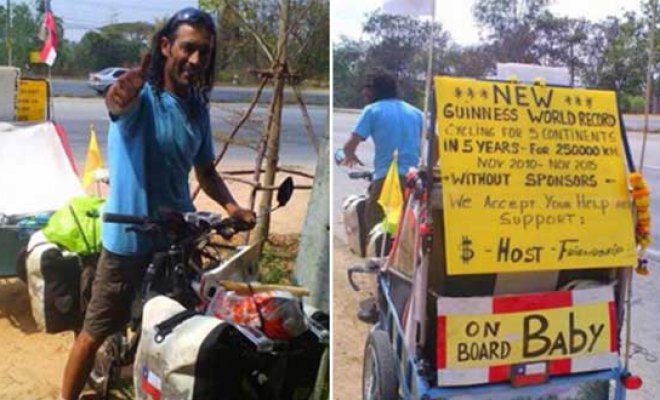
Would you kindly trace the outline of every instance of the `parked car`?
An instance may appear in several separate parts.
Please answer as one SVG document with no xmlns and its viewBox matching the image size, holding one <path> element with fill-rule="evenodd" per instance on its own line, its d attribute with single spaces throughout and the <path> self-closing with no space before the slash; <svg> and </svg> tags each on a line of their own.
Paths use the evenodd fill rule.
<svg viewBox="0 0 660 400">
<path fill-rule="evenodd" d="M 90 73 L 88 83 L 89 86 L 100 94 L 104 94 L 109 87 L 122 75 L 129 69 L 124 68 L 114 67 L 110 67 L 94 73 Z"/>
</svg>

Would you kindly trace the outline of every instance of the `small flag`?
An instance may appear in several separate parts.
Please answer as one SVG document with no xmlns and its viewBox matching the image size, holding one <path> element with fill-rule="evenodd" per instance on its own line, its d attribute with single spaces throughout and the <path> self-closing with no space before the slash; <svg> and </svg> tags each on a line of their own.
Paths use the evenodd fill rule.
<svg viewBox="0 0 660 400">
<path fill-rule="evenodd" d="M 95 173 L 98 169 L 102 169 L 104 165 L 101 153 L 97 141 L 95 129 L 93 123 L 90 126 L 90 139 L 86 157 L 83 179 L 83 187 L 88 187 L 94 180 Z"/>
<path fill-rule="evenodd" d="M 399 221 L 403 206 L 403 198 L 397 162 L 397 156 L 395 154 L 384 181 L 378 200 L 385 214 L 384 225 L 385 231 L 392 234 L 396 231 L 396 228 Z"/>
<path fill-rule="evenodd" d="M 142 389 L 148 394 L 150 395 L 153 400 L 161 400 L 161 379 L 154 373 L 148 370 L 147 366 L 143 366 L 141 373 L 141 377 L 140 381 Z"/>
<path fill-rule="evenodd" d="M 58 40 L 55 20 L 50 8 L 50 0 L 45 0 L 45 11 L 43 23 L 38 36 L 44 41 L 40 54 L 40 61 L 50 66 L 54 64 L 57 54 L 56 48 Z"/>
<path fill-rule="evenodd" d="M 383 0 L 383 12 L 387 14 L 393 14 L 415 16 L 432 16 L 434 9 L 434 0 Z"/>
</svg>

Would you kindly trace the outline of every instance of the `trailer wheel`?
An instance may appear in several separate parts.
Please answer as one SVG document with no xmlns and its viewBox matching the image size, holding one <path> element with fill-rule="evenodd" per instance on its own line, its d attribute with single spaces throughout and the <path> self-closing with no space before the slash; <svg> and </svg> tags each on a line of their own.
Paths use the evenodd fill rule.
<svg viewBox="0 0 660 400">
<path fill-rule="evenodd" d="M 383 330 L 373 330 L 369 335 L 364 351 L 363 366 L 363 377 L 362 384 L 363 400 L 398 400 L 398 383 L 391 344 L 387 335 Z"/>
</svg>

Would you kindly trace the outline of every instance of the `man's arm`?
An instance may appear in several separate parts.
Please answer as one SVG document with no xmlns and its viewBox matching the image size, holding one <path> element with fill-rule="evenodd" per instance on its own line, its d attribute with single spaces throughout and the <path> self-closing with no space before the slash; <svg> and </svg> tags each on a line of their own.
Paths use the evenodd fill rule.
<svg viewBox="0 0 660 400">
<path fill-rule="evenodd" d="M 243 220 L 249 224 L 254 225 L 256 218 L 254 214 L 251 210 L 241 208 L 237 203 L 223 180 L 216 171 L 212 161 L 195 167 L 196 176 L 202 190 L 212 199 L 223 207 L 230 216 Z"/>
<path fill-rule="evenodd" d="M 359 159 L 356 155 L 356 150 L 359 145 L 363 140 L 357 133 L 353 132 L 350 137 L 345 143 L 343 149 L 345 154 L 345 158 L 342 162 L 342 166 L 343 165 L 350 167 L 357 165 L 365 165 Z"/>
</svg>

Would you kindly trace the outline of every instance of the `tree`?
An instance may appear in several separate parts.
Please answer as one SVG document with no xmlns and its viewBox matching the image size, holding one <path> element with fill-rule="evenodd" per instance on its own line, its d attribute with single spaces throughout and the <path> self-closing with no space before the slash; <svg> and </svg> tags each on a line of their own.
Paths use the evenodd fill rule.
<svg viewBox="0 0 660 400">
<path fill-rule="evenodd" d="M 333 91 L 334 107 L 341 107 L 360 108 L 363 104 L 363 100 L 359 89 L 363 81 L 365 69 L 366 56 L 368 45 L 364 42 L 351 40 L 343 36 L 339 42 L 335 44 L 333 52 L 333 72 L 334 82 Z"/>
<path fill-rule="evenodd" d="M 615 17 L 610 17 L 604 21 L 593 26 L 591 35 L 586 46 L 587 50 L 585 65 L 582 76 L 585 83 L 589 86 L 608 88 L 628 94 L 641 95 L 647 57 L 644 25 L 641 19 L 637 19 L 634 13 L 629 12 L 624 15 L 622 19 Z"/>
<path fill-rule="evenodd" d="M 457 45 L 453 45 L 447 50 L 445 62 L 447 65 L 447 70 L 448 74 L 457 76 L 479 78 L 483 78 L 495 71 L 495 60 L 491 46 L 486 45 L 463 47 Z"/>
<path fill-rule="evenodd" d="M 7 9 L 0 6 L 0 41 L 3 45 L 0 48 L 0 63 L 4 64 L 8 64 L 8 46 L 11 46 L 12 52 L 12 64 L 21 68 L 29 64 L 30 57 L 30 52 L 35 51 L 40 49 L 41 43 L 37 36 L 39 28 L 35 15 L 29 5 L 24 3 L 20 3 L 12 6 L 11 11 L 11 42 L 7 37 Z"/>
<path fill-rule="evenodd" d="M 151 37 L 155 32 L 155 24 L 139 21 L 137 22 L 130 22 L 110 24 L 100 28 L 100 31 L 105 34 L 110 35 L 116 34 L 121 36 L 128 41 L 145 47 L 149 45 Z"/>
<path fill-rule="evenodd" d="M 565 66 L 569 68 L 570 78 L 570 84 L 574 85 L 576 73 L 585 66 L 586 55 L 588 51 L 587 46 L 588 34 L 591 30 L 592 24 L 585 19 L 557 18 L 547 11 L 541 14 L 537 22 L 537 39 L 533 46 L 533 50 L 537 55 L 542 64 L 552 66 Z"/>
<path fill-rule="evenodd" d="M 218 55 L 217 64 L 221 72 L 221 76 L 240 72 L 245 78 L 249 70 L 269 68 L 277 52 L 278 24 L 278 17 L 281 11 L 278 2 L 274 0 L 259 1 L 255 0 L 200 0 L 200 7 L 218 14 Z M 290 69 L 300 75 L 302 79 L 313 78 L 327 80 L 329 75 L 329 0 L 300 0 L 291 3 L 289 7 L 290 18 L 289 37 L 287 48 Z"/>
<path fill-rule="evenodd" d="M 539 58 L 532 48 L 537 38 L 539 18 L 548 6 L 550 0 L 477 0 L 473 9 L 474 17 L 484 28 L 487 43 L 491 45 L 496 62 L 539 63 Z"/>
<path fill-rule="evenodd" d="M 87 32 L 75 48 L 74 53 L 74 59 L 77 66 L 83 71 L 93 71 L 111 66 L 129 66 L 138 62 L 140 51 L 145 47 L 142 41 L 136 42 L 127 40 L 124 35 L 117 32 L 105 33 L 102 28 L 100 32 L 92 31 Z"/>
<path fill-rule="evenodd" d="M 363 26 L 363 32 L 368 35 L 366 40 L 356 41 L 345 38 L 341 38 L 334 48 L 334 99 L 336 106 L 357 107 L 364 105 L 360 90 L 365 76 L 371 69 L 378 68 L 391 72 L 397 77 L 400 97 L 414 104 L 421 105 L 423 99 L 429 47 L 432 42 L 434 48 L 433 73 L 448 72 L 446 54 L 449 41 L 449 36 L 437 22 L 431 39 L 431 24 L 409 16 L 391 15 L 375 12 L 370 14 Z"/>
</svg>

